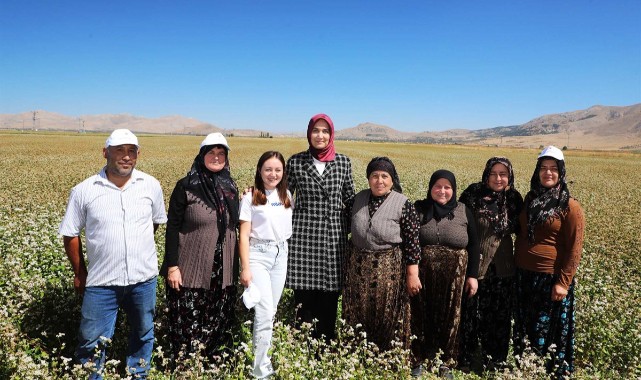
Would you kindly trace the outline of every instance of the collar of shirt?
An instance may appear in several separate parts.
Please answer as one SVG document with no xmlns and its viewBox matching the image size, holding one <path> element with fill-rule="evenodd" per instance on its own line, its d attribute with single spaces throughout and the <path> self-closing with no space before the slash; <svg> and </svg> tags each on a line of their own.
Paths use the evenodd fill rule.
<svg viewBox="0 0 641 380">
<path fill-rule="evenodd" d="M 106 172 L 106 166 L 101 169 L 101 171 L 97 174 L 95 182 L 99 182 L 104 185 L 116 188 L 120 190 L 124 190 L 133 183 L 140 180 L 144 179 L 141 172 L 134 168 L 132 171 L 131 176 L 129 180 L 122 189 L 118 188 L 115 184 L 108 179 Z"/>
<path fill-rule="evenodd" d="M 314 165 L 319 173 L 320 174 L 322 175 L 324 171 L 327 164 L 327 162 L 324 162 L 319 160 L 312 156 L 311 157 L 313 161 Z"/>
</svg>

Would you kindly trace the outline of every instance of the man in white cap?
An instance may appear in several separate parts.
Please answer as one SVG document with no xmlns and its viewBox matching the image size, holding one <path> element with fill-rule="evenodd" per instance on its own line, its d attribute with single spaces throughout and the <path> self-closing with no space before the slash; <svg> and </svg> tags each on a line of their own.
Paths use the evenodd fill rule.
<svg viewBox="0 0 641 380">
<path fill-rule="evenodd" d="M 154 320 L 158 268 L 154 234 L 159 224 L 167 222 L 162 190 L 158 181 L 153 177 L 135 169 L 139 149 L 138 138 L 127 129 L 116 129 L 107 139 L 103 150 L 106 166 L 97 174 L 76 185 L 71 191 L 67 209 L 58 233 L 63 236 L 65 250 L 74 271 L 74 287 L 79 294 L 84 294 L 76 355 L 80 363 L 92 370 L 91 379 L 101 379 L 107 341 L 112 338 L 119 306 L 125 310 L 130 327 L 129 344 L 126 362 L 128 375 L 143 379 L 149 371 L 154 339 Z M 83 255 L 80 234 L 84 228 L 85 234 L 87 265 Z"/>
</svg>

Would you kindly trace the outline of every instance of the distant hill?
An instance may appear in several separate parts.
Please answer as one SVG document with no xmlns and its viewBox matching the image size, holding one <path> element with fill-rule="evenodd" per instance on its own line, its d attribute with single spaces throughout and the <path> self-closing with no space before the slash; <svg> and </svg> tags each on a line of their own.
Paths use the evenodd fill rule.
<svg viewBox="0 0 641 380">
<path fill-rule="evenodd" d="M 406 141 L 415 139 L 416 135 L 415 133 L 402 132 L 389 127 L 368 122 L 360 124 L 355 127 L 338 130 L 337 129 L 335 138 L 338 139 L 362 140 L 381 141 Z"/>
<path fill-rule="evenodd" d="M 79 117 L 71 117 L 57 113 L 37 110 L 36 119 L 34 123 L 32 111 L 18 114 L 0 114 L 0 128 L 9 129 L 25 129 L 79 131 L 94 131 L 105 132 L 120 128 L 127 128 L 135 132 L 144 133 L 203 135 L 214 132 L 222 132 L 242 136 L 259 136 L 262 131 L 254 130 L 240 130 L 227 131 L 215 125 L 192 118 L 176 115 L 157 118 L 148 118 L 125 114 L 115 114 L 83 115 Z"/>
<path fill-rule="evenodd" d="M 390 127 L 367 122 L 352 128 L 336 131 L 336 139 L 379 141 L 394 141 L 507 146 L 532 147 L 552 144 L 561 147 L 566 146 L 577 149 L 630 150 L 641 150 L 641 103 L 629 106 L 595 106 L 582 110 L 542 116 L 520 125 L 506 126 L 476 130 L 456 129 L 434 132 L 427 131 L 418 133 L 401 132 Z"/>
<path fill-rule="evenodd" d="M 354 127 L 336 131 L 336 140 L 389 141 L 526 147 L 536 148 L 542 145 L 553 145 L 575 149 L 628 150 L 641 150 L 641 103 L 629 106 L 604 106 L 598 105 L 582 110 L 541 116 L 520 125 L 504 126 L 477 130 L 457 129 L 443 131 L 403 132 L 390 127 L 369 122 L 362 123 Z M 78 117 L 72 117 L 48 111 L 37 111 L 35 123 L 31 112 L 16 114 L 0 114 L 0 129 L 24 129 L 88 131 L 99 131 L 106 132 L 118 128 L 128 128 L 135 132 L 151 133 L 205 135 L 212 132 L 221 132 L 227 135 L 242 136 L 260 136 L 271 132 L 253 129 L 224 129 L 212 124 L 179 115 L 156 118 L 147 118 L 126 114 L 108 115 L 85 115 Z M 305 134 L 301 132 L 286 136 L 304 138 Z"/>
<path fill-rule="evenodd" d="M 594 106 L 587 109 L 563 113 L 546 115 L 536 118 L 521 125 L 506 127 L 501 127 L 475 131 L 480 143 L 501 143 L 513 146 L 531 146 L 551 144 L 576 148 L 590 149 L 641 150 L 641 103 L 629 106 Z"/>
<path fill-rule="evenodd" d="M 593 133 L 605 136 L 632 134 L 641 132 L 641 104 L 625 107 L 603 106 L 594 106 L 584 110 L 542 116 L 521 125 L 508 127 L 498 127 L 479 131 L 478 137 L 515 136 L 529 136 L 573 132 Z"/>
</svg>

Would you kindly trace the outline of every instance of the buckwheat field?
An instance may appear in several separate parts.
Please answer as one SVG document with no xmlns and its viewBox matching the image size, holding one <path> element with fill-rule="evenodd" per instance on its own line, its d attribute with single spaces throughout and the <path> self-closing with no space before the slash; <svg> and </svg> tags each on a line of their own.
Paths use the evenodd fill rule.
<svg viewBox="0 0 641 380">
<path fill-rule="evenodd" d="M 73 291 L 73 275 L 57 232 L 71 187 L 103 168 L 105 161 L 102 154 L 106 134 L 51 134 L 0 132 L 0 374 L 1 379 L 69 379 L 86 377 L 86 372 L 73 363 L 81 300 Z M 583 255 L 577 275 L 576 379 L 641 378 L 641 167 L 639 154 L 577 151 L 565 151 L 570 192 L 583 206 L 588 221 Z M 287 291 L 279 308 L 273 344 L 273 359 L 278 379 L 388 379 L 409 378 L 410 368 L 401 349 L 380 353 L 367 341 L 357 327 L 340 326 L 339 342 L 328 348 L 308 335 L 291 327 L 292 307 Z M 470 184 L 479 181 L 487 158 L 496 155 L 508 156 L 514 164 L 517 190 L 526 195 L 539 149 L 514 149 L 503 147 L 477 147 L 337 141 L 337 151 L 351 157 L 357 192 L 366 188 L 365 167 L 373 156 L 389 156 L 395 163 L 406 195 L 412 200 L 424 199 L 430 174 L 436 169 L 447 168 L 457 175 L 458 194 Z M 164 285 L 159 281 L 156 326 L 156 342 L 151 379 L 250 379 L 251 351 L 251 315 L 238 306 L 240 319 L 236 333 L 236 345 L 212 364 L 195 354 L 182 373 L 170 373 L 166 357 L 166 341 Z M 156 177 L 162 183 L 166 204 L 177 180 L 184 176 L 190 167 L 202 136 L 139 136 L 141 147 L 137 168 Z M 285 157 L 307 148 L 306 139 L 251 138 L 229 137 L 232 176 L 241 189 L 252 184 L 256 162 L 265 150 L 279 150 Z M 546 375 L 541 360 L 528 354 L 518 367 L 510 355 L 511 367 L 500 372 L 486 371 L 479 375 L 455 371 L 456 378 L 545 379 Z M 126 321 L 120 317 L 113 341 L 109 345 L 105 379 L 117 379 L 124 375 L 122 368 L 126 345 Z M 164 254 L 164 226 L 155 235 L 161 262 Z M 437 378 L 437 371 L 427 371 L 422 378 Z"/>
</svg>

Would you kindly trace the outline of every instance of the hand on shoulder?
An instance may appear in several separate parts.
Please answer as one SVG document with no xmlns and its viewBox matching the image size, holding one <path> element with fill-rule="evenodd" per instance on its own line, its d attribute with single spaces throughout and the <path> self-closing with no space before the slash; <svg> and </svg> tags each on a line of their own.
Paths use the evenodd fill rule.
<svg viewBox="0 0 641 380">
<path fill-rule="evenodd" d="M 241 195 L 240 196 L 241 200 L 245 195 L 249 194 L 251 195 L 253 193 L 254 187 L 252 186 L 251 186 L 244 188 L 244 189 Z"/>
</svg>

